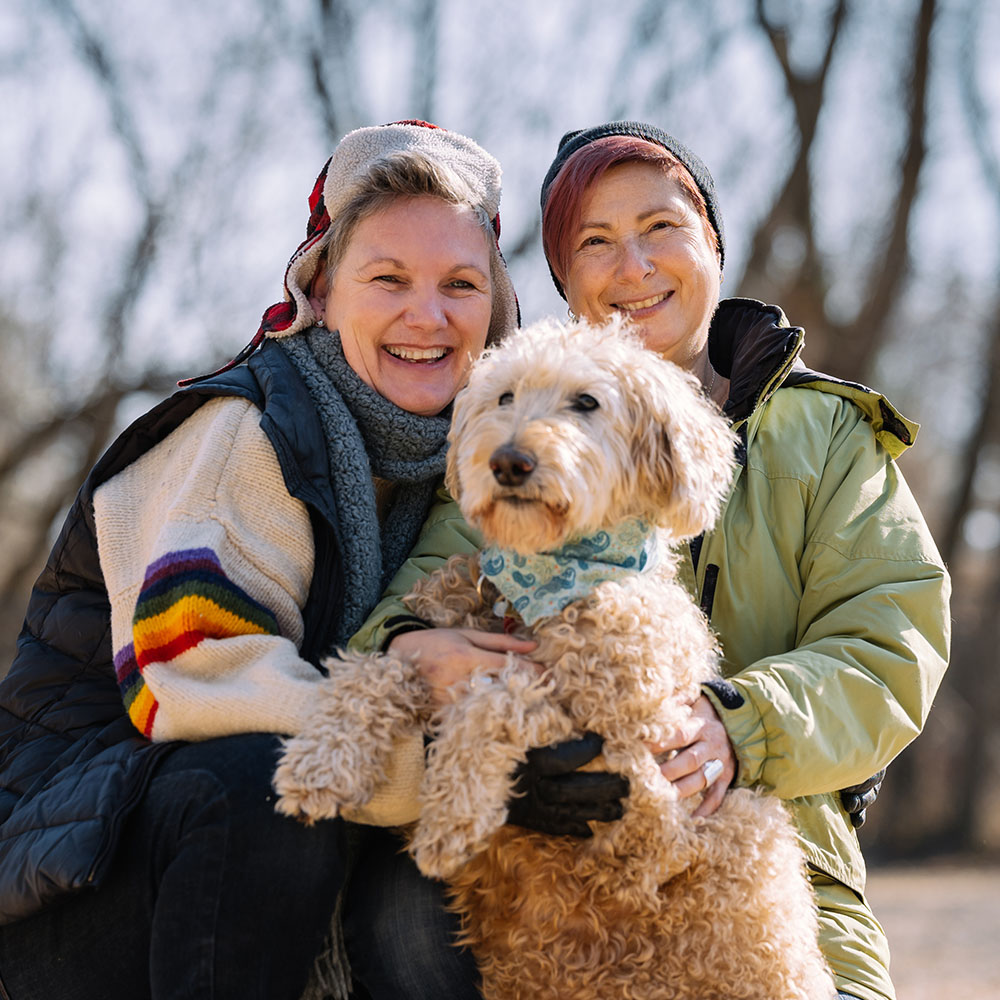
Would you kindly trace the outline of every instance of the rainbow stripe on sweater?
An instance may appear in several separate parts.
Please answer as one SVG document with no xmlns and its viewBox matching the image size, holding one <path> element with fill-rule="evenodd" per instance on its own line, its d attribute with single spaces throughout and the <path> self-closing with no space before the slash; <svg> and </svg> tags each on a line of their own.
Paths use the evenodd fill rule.
<svg viewBox="0 0 1000 1000">
<path fill-rule="evenodd" d="M 207 548 L 170 552 L 148 566 L 133 618 L 133 643 L 119 650 L 115 657 L 116 674 L 127 712 L 136 727 L 147 737 L 151 735 L 158 704 L 141 674 L 148 664 L 168 662 L 195 647 L 205 638 L 221 639 L 250 634 L 279 635 L 279 628 L 274 614 L 228 578 L 215 552 Z"/>
</svg>

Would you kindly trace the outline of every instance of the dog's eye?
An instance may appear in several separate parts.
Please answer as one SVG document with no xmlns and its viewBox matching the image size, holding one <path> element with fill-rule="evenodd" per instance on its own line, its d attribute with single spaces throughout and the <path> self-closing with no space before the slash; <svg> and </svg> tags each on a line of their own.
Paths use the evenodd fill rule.
<svg viewBox="0 0 1000 1000">
<path fill-rule="evenodd" d="M 599 402 L 589 394 L 583 393 L 574 398 L 571 405 L 573 409 L 582 412 L 587 412 L 599 408 Z"/>
<path fill-rule="evenodd" d="M 503 406 L 511 404 L 514 399 L 514 394 L 508 390 L 499 396 L 498 405 Z"/>
</svg>

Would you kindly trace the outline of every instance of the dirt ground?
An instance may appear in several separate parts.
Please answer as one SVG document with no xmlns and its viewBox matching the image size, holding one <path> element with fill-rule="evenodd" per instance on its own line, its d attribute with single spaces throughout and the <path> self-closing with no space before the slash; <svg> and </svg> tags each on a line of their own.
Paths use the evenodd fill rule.
<svg viewBox="0 0 1000 1000">
<path fill-rule="evenodd" d="M 917 866 L 873 868 L 869 874 L 868 897 L 888 936 L 892 953 L 891 969 L 899 1000 L 998 1000 L 1000 996 L 1000 866 L 976 866 L 952 862 L 936 862 Z"/>
</svg>

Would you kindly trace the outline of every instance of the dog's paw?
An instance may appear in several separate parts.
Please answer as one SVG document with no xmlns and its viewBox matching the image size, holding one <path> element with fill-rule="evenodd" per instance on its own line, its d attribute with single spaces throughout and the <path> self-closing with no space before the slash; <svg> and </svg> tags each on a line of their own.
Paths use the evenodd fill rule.
<svg viewBox="0 0 1000 1000">
<path fill-rule="evenodd" d="M 454 795 L 454 789 L 448 804 L 425 802 L 419 820 L 411 832 L 408 850 L 422 873 L 427 877 L 449 880 L 469 861 L 487 849 L 494 837 L 507 821 L 508 812 L 505 804 L 490 806 L 482 802 L 478 805 L 467 797 Z M 464 811 L 460 805 L 469 806 Z"/>
<path fill-rule="evenodd" d="M 409 845 L 409 851 L 418 868 L 425 877 L 446 880 L 453 878 L 464 865 L 486 847 L 486 843 L 479 843 L 476 838 L 462 837 L 454 828 L 439 831 L 431 829 L 427 823 L 420 822 L 414 832 Z"/>
<path fill-rule="evenodd" d="M 337 756 L 325 741 L 306 736 L 299 736 L 284 742 L 283 750 L 273 777 L 273 786 L 278 796 L 275 808 L 278 813 L 299 819 L 309 825 L 321 819 L 331 819 L 337 817 L 343 809 L 360 807 L 369 801 L 374 791 L 374 781 L 363 778 L 357 771 L 338 765 Z"/>
</svg>

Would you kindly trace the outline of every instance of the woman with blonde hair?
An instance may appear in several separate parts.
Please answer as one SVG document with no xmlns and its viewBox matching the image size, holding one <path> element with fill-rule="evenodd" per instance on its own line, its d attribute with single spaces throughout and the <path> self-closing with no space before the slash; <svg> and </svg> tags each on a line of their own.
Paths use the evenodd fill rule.
<svg viewBox="0 0 1000 1000">
<path fill-rule="evenodd" d="M 77 498 L 32 595 L 15 662 L 0 689 L 0 993 L 16 1000 L 63 998 L 298 998 L 329 928 L 337 900 L 359 970 L 394 966 L 393 956 L 377 953 L 350 900 L 365 898 L 364 828 L 337 819 L 308 826 L 276 813 L 271 782 L 282 738 L 309 731 L 316 705 L 338 694 L 319 663 L 355 633 L 417 540 L 452 530 L 447 506 L 439 497 L 451 403 L 476 355 L 517 325 L 516 299 L 498 247 L 500 165 L 469 138 L 422 122 L 406 122 L 354 131 L 340 142 L 312 190 L 307 236 L 287 266 L 284 301 L 270 308 L 250 348 L 224 370 L 192 382 L 129 427 L 98 462 Z M 412 818 L 424 753 L 416 733 L 398 747 L 392 777 L 361 822 L 388 825 Z M 441 996 L 462 956 L 447 946 L 451 919 L 437 902 L 419 913 L 419 933 L 446 945 L 427 949 L 411 996 Z M 336 934 L 321 986 L 343 995 L 348 989 Z M 487 659 L 531 646 L 502 636 L 480 651 Z"/>
</svg>

